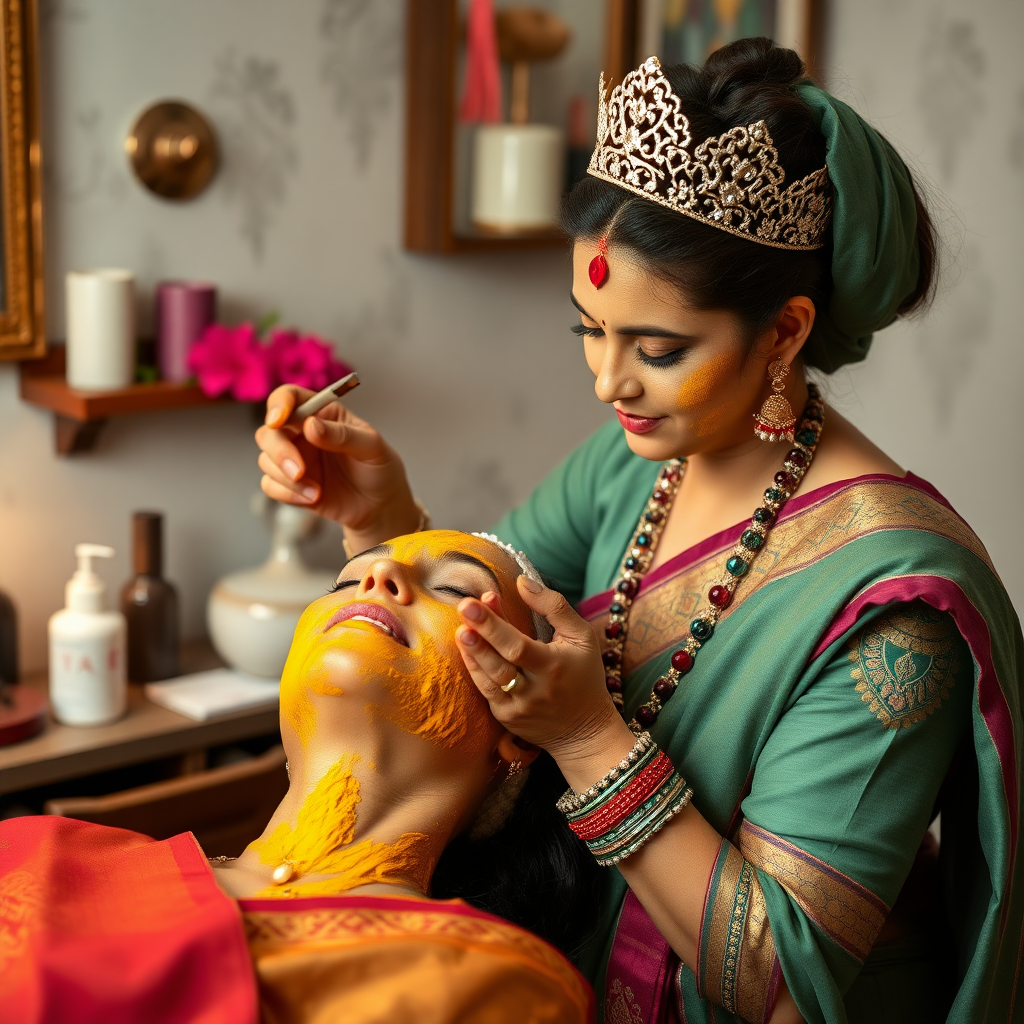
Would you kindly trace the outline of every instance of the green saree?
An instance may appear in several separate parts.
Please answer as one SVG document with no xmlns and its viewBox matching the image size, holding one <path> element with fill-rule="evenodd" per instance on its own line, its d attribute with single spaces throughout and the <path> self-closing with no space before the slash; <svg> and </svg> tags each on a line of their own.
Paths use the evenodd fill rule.
<svg viewBox="0 0 1024 1024">
<path fill-rule="evenodd" d="M 616 869 L 608 872 L 600 929 L 585 964 L 608 1021 L 643 1022 L 767 1021 L 782 977 L 808 1022 L 946 1020 L 950 1022 L 1011 1021 L 1021 952 L 1024 886 L 1017 854 L 1022 730 L 1020 688 L 1024 651 L 1018 620 L 981 543 L 936 491 L 913 475 L 861 477 L 798 495 L 788 503 L 709 643 L 650 731 L 695 790 L 694 804 L 725 839 L 707 890 L 696 971 L 677 961 Z M 494 532 L 521 550 L 601 630 L 619 565 L 660 466 L 633 455 L 614 422 L 583 444 Z M 647 698 L 742 529 L 738 524 L 648 573 L 633 606 L 624 663 L 625 696 L 630 712 Z M 929 848 L 927 829 L 941 809 L 941 851 Z"/>
</svg>

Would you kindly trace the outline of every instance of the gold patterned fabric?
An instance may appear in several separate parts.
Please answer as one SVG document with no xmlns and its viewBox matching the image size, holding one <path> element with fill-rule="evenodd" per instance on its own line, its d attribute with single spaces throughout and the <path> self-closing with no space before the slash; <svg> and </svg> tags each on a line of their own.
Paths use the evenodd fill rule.
<svg viewBox="0 0 1024 1024">
<path fill-rule="evenodd" d="M 593 997 L 588 984 L 557 950 L 521 928 L 468 907 L 462 902 L 390 897 L 343 897 L 329 899 L 301 898 L 285 901 L 242 901 L 243 921 L 257 975 L 264 1024 L 375 1024 L 386 1021 L 414 1021 L 418 1024 L 575 1024 L 593 1020 Z"/>
<path fill-rule="evenodd" d="M 701 930 L 697 971 L 703 996 L 752 1024 L 761 1024 L 771 1017 L 780 976 L 779 965 L 762 889 L 755 869 L 732 844 L 724 841 L 710 882 Z"/>
<path fill-rule="evenodd" d="M 807 915 L 834 941 L 861 961 L 867 957 L 890 908 L 878 897 L 846 875 L 782 838 L 744 820 L 739 833 L 739 847 L 743 857 L 753 865 L 776 879 Z"/>
<path fill-rule="evenodd" d="M 862 699 L 887 729 L 909 728 L 933 713 L 949 695 L 949 689 L 967 655 L 960 635 L 951 619 L 919 601 L 909 605 L 897 606 L 873 622 L 871 626 L 849 640 L 849 659 L 853 664 L 851 673 Z"/>
</svg>

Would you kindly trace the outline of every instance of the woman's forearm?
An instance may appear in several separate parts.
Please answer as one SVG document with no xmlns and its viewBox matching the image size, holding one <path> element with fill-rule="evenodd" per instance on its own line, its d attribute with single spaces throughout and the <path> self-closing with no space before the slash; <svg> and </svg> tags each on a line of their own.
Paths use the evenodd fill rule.
<svg viewBox="0 0 1024 1024">
<path fill-rule="evenodd" d="M 682 961 L 696 973 L 701 931 L 708 886 L 722 847 L 722 838 L 693 805 L 689 804 L 634 854 L 619 863 L 618 868 L 662 935 Z M 578 792 L 586 790 L 601 778 L 631 750 L 636 737 L 620 719 L 560 752 L 556 758 L 569 785 Z M 783 980 L 770 1022 L 774 1024 L 798 1024 L 802 1019 Z"/>
</svg>

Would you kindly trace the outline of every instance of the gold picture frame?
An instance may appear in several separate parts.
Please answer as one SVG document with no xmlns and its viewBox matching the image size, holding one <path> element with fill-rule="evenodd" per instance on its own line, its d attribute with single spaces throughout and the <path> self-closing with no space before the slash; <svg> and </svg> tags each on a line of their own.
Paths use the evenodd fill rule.
<svg viewBox="0 0 1024 1024">
<path fill-rule="evenodd" d="M 0 164 L 0 360 L 38 358 L 45 354 L 41 156 L 38 75 L 38 21 L 37 0 L 0 0 L 0 153 L 2 157 Z"/>
</svg>

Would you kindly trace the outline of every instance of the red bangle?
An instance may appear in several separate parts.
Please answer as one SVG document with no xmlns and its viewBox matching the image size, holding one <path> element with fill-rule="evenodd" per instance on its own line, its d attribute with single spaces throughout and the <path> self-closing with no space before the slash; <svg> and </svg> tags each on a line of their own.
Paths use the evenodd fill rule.
<svg viewBox="0 0 1024 1024">
<path fill-rule="evenodd" d="M 581 839 L 588 840 L 596 838 L 619 825 L 661 787 L 674 771 L 671 761 L 662 751 L 654 758 L 636 778 L 632 780 L 606 802 L 582 818 L 569 823 L 572 829 Z"/>
</svg>

